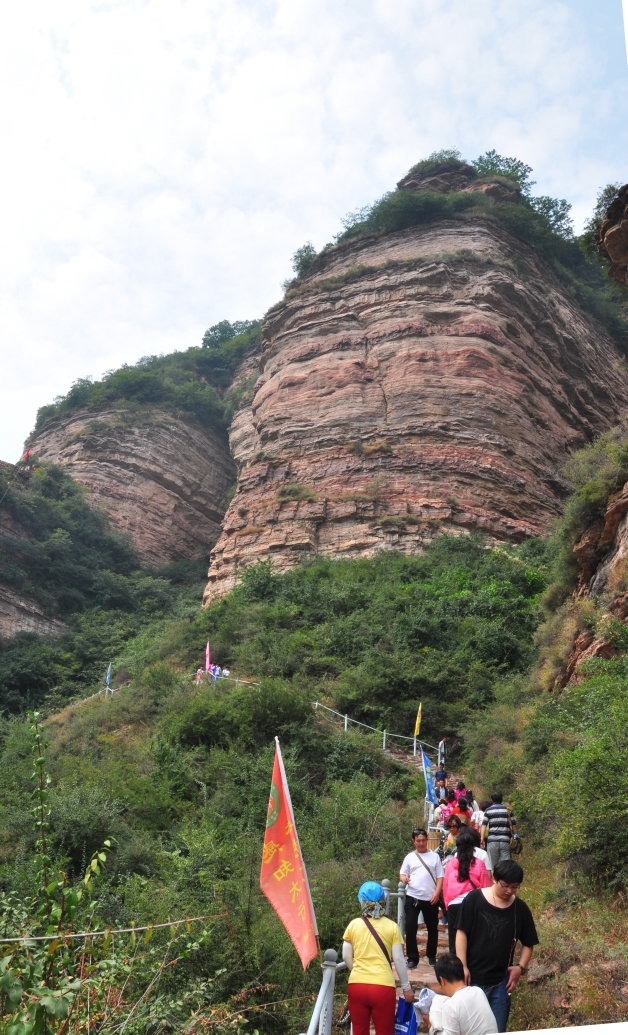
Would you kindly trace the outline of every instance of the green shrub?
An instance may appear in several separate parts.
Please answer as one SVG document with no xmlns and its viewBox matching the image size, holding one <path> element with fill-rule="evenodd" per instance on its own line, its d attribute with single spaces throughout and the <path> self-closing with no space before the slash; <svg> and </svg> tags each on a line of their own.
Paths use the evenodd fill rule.
<svg viewBox="0 0 628 1035">
<path fill-rule="evenodd" d="M 68 393 L 38 411 L 34 432 L 41 430 L 50 419 L 65 413 L 85 409 L 100 410 L 106 407 L 123 405 L 141 407 L 158 406 L 186 419 L 225 432 L 239 399 L 238 393 L 228 393 L 234 374 L 244 355 L 258 344 L 260 323 L 256 321 L 240 321 L 233 324 L 223 321 L 205 332 L 202 346 L 163 356 L 147 356 L 132 366 L 126 365 L 105 375 L 102 380 L 80 379 L 73 384 Z"/>
</svg>

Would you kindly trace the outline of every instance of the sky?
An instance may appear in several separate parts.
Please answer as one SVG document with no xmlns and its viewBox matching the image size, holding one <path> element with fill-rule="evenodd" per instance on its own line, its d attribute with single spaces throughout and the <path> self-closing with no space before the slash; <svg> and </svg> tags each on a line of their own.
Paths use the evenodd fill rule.
<svg viewBox="0 0 628 1035">
<path fill-rule="evenodd" d="M 101 374 L 126 362 L 199 344 L 204 330 L 218 321 L 258 318 L 281 296 L 281 282 L 291 275 L 292 252 L 310 239 L 318 250 L 340 230 L 342 216 L 380 197 L 418 160 L 441 148 L 457 147 L 468 160 L 492 148 L 533 166 L 536 193 L 568 198 L 579 230 L 605 183 L 628 181 L 628 65 L 621 0 L 525 0 L 248 0 L 33 0 L 4 6 L 0 24 L 0 226 L 0 459 L 16 462 L 40 407 L 67 391 L 76 378 Z"/>
</svg>

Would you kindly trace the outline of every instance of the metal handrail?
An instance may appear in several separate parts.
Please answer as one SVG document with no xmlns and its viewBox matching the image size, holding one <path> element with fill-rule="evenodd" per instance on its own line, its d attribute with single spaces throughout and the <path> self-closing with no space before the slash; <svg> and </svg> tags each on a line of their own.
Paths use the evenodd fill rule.
<svg viewBox="0 0 628 1035">
<path fill-rule="evenodd" d="M 327 949 L 324 954 L 322 966 L 323 974 L 320 988 L 307 1031 L 304 1035 L 331 1035 L 336 974 L 348 966 L 343 962 L 337 963 L 338 953 L 333 949 Z M 383 879 L 381 883 L 384 889 L 386 901 L 386 915 L 390 916 L 390 904 L 392 899 L 397 899 L 397 921 L 403 937 L 405 937 L 405 908 L 406 886 L 400 881 L 396 892 L 391 891 L 391 882 L 387 879 Z"/>
<path fill-rule="evenodd" d="M 318 1035 L 331 1035 L 333 1015 L 333 1008 L 336 973 L 348 967 L 345 962 L 336 963 L 338 955 L 334 949 L 327 949 L 324 954 L 322 966 L 323 975 L 319 992 L 307 1031 L 307 1035 L 315 1035 L 318 1027 Z"/>
<path fill-rule="evenodd" d="M 345 731 L 348 729 L 348 724 L 351 723 L 382 735 L 383 739 L 383 747 L 385 750 L 387 738 L 392 738 L 411 741 L 415 746 L 415 754 L 416 752 L 416 744 L 431 748 L 432 750 L 439 751 L 436 746 L 417 738 L 391 733 L 388 731 L 375 728 L 344 715 L 324 705 L 319 702 L 315 702 L 315 712 L 320 708 L 343 719 Z"/>
</svg>

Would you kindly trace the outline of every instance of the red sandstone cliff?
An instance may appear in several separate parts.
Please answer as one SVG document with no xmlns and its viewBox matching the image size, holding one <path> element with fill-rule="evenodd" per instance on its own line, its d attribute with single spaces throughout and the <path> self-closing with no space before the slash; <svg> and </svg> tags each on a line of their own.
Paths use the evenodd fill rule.
<svg viewBox="0 0 628 1035">
<path fill-rule="evenodd" d="M 130 533 L 144 561 L 149 564 L 162 565 L 174 560 L 206 555 L 218 538 L 225 507 L 225 496 L 235 481 L 236 473 L 226 439 L 210 429 L 182 421 L 159 409 L 137 410 L 119 408 L 100 412 L 74 412 L 54 418 L 29 443 L 36 456 L 62 465 L 77 482 L 90 488 L 86 501 L 107 511 L 114 528 Z"/>
<path fill-rule="evenodd" d="M 628 183 L 620 188 L 617 196 L 608 208 L 604 220 L 594 235 L 600 252 L 611 263 L 607 274 L 620 283 L 628 285 Z"/>
<path fill-rule="evenodd" d="M 205 603 L 225 593 L 237 582 L 241 567 L 269 557 L 280 571 L 318 553 L 333 557 L 369 556 L 380 548 L 415 552 L 440 529 L 456 532 L 480 528 L 495 540 L 517 540 L 542 532 L 559 512 L 566 489 L 560 470 L 569 453 L 615 421 L 628 402 L 628 379 L 610 338 L 585 316 L 535 253 L 487 218 L 468 222 L 442 222 L 373 238 L 356 238 L 324 253 L 296 289 L 268 313 L 264 325 L 261 371 L 251 406 L 238 414 L 231 429 L 232 450 L 242 474 L 212 557 Z"/>
</svg>

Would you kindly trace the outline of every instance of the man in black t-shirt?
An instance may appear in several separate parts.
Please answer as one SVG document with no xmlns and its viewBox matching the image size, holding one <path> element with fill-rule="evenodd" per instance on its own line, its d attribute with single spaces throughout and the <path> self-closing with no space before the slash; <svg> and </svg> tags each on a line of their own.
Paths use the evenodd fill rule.
<svg viewBox="0 0 628 1035">
<path fill-rule="evenodd" d="M 510 996 L 521 976 L 525 975 L 534 947 L 539 941 L 531 912 L 528 905 L 515 897 L 524 876 L 521 866 L 513 860 L 499 861 L 494 868 L 492 887 L 474 890 L 467 895 L 460 907 L 457 921 L 456 954 L 463 964 L 467 983 L 481 987 L 485 993 L 495 1016 L 499 1032 L 505 1032 L 510 1008 Z M 519 965 L 513 965 L 512 960 L 517 940 L 522 944 Z"/>
</svg>

